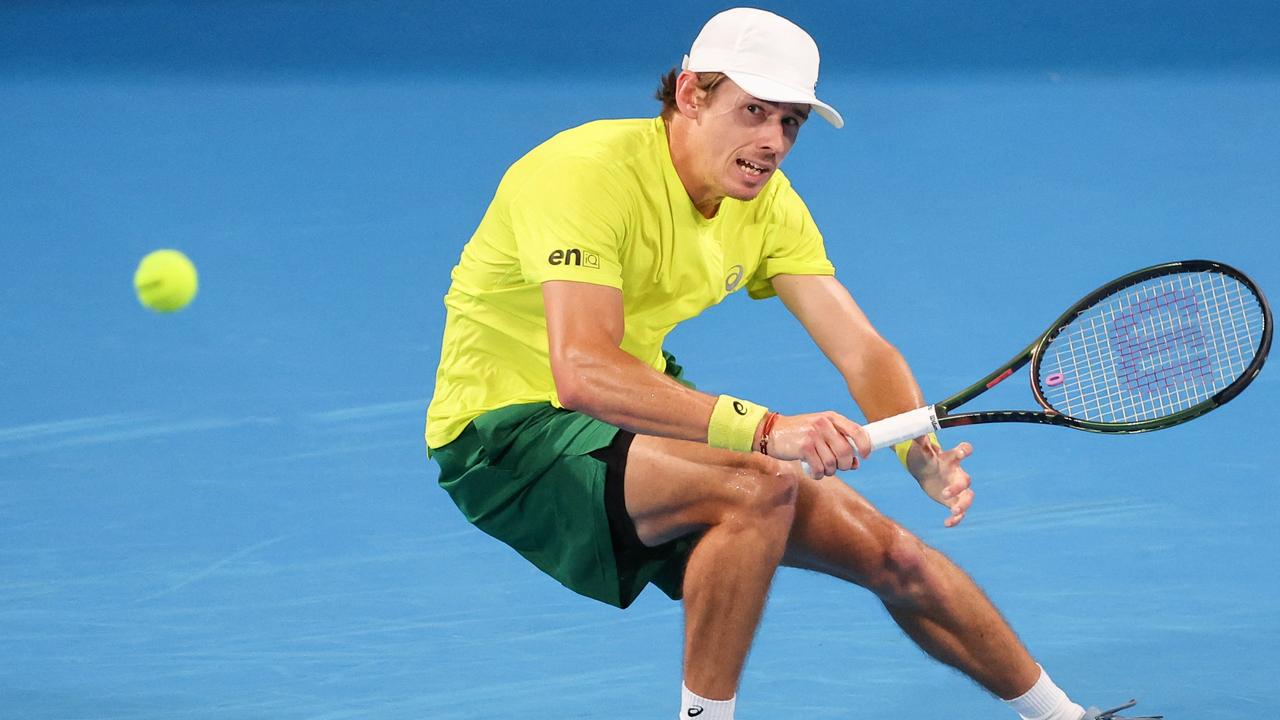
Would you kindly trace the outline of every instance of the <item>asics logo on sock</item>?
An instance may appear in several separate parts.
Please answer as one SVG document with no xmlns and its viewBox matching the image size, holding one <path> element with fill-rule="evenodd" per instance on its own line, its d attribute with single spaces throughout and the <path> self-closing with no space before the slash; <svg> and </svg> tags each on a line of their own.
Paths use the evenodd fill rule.
<svg viewBox="0 0 1280 720">
<path fill-rule="evenodd" d="M 691 718 L 699 716 L 703 713 L 703 708 L 699 706 L 690 707 L 687 711 L 687 716 Z"/>
</svg>

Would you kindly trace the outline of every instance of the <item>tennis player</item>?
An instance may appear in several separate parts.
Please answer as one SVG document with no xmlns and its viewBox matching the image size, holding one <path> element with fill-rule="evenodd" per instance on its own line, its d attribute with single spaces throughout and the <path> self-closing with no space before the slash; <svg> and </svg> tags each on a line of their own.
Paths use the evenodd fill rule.
<svg viewBox="0 0 1280 720">
<path fill-rule="evenodd" d="M 776 569 L 780 564 L 822 572 L 873 590 L 908 636 L 935 658 L 964 672 L 1028 720 L 1079 720 L 1086 716 L 1045 674 L 974 582 L 950 561 L 886 517 L 844 483 L 821 478 L 856 468 L 871 446 L 861 426 L 832 411 L 783 416 L 749 400 L 695 390 L 662 342 L 671 329 L 741 289 L 757 300 L 778 295 L 844 377 L 855 402 L 870 420 L 923 406 L 923 396 L 901 354 L 876 331 L 835 275 L 816 224 L 780 167 L 812 113 L 840 128 L 842 116 L 815 96 L 820 54 L 809 34 L 787 20 L 765 11 L 739 8 L 719 13 L 703 27 L 680 71 L 670 71 L 659 88 L 660 118 L 598 121 L 559 133 L 510 167 L 452 275 L 442 349 L 426 434 L 430 455 L 440 464 L 440 483 L 468 519 L 575 592 L 625 609 L 650 582 L 685 606 L 685 635 L 681 718 L 732 719 L 738 683 Z M 967 442 L 946 451 L 928 436 L 898 446 L 899 455 L 927 496 L 947 507 L 947 527 L 961 522 L 975 497 L 960 462 L 972 452 Z M 751 354 L 751 331 L 745 327 L 741 337 L 725 339 L 725 354 Z"/>
</svg>

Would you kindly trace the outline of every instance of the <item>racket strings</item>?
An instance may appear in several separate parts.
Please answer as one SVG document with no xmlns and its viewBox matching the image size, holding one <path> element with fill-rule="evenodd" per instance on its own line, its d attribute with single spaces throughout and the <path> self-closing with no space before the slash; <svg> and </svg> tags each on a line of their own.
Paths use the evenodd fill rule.
<svg viewBox="0 0 1280 720">
<path fill-rule="evenodd" d="M 1234 382 L 1252 363 L 1262 338 L 1264 314 L 1259 300 L 1245 284 L 1218 271 L 1176 273 L 1149 279 L 1105 298 L 1078 315 L 1043 349 L 1037 380 L 1044 398 L 1053 409 L 1079 419 L 1100 422 L 1136 422 L 1174 415 L 1207 400 Z"/>
</svg>

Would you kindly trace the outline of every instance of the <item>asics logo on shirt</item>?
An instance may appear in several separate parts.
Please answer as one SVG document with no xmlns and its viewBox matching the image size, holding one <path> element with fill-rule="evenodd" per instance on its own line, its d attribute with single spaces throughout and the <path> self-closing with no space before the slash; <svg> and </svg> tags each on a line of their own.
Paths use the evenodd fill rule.
<svg viewBox="0 0 1280 720">
<path fill-rule="evenodd" d="M 725 280 L 725 289 L 726 293 L 730 293 L 737 289 L 742 281 L 745 270 L 742 265 L 734 265 L 731 269 Z"/>
<path fill-rule="evenodd" d="M 553 250 L 548 257 L 548 263 L 553 266 L 566 265 L 582 266 L 599 269 L 599 257 L 593 253 L 583 251 L 577 248 L 569 248 Z"/>
</svg>

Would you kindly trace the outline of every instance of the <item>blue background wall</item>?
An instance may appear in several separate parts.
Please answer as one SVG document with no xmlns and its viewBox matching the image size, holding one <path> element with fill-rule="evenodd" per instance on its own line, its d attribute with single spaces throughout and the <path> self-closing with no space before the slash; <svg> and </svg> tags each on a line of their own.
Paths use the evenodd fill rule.
<svg viewBox="0 0 1280 720">
<path fill-rule="evenodd" d="M 439 489 L 421 443 L 450 269 L 507 164 L 553 132 L 593 118 L 653 115 L 656 76 L 678 61 L 706 17 L 724 6 L 692 2 L 636 9 L 623 3 L 9 3 L 0 8 L 0 531 L 0 715 L 29 718 L 450 718 L 671 716 L 679 683 L 679 608 L 651 592 L 625 613 L 573 596 L 464 523 Z M 1154 262 L 1202 255 L 1239 265 L 1275 296 L 1280 279 L 1273 243 L 1280 217 L 1280 5 L 1262 2 L 1023 5 L 1019 3 L 769 3 L 811 30 L 825 51 L 821 93 L 846 114 L 846 130 L 810 124 L 786 167 L 822 226 L 840 275 L 883 332 L 903 349 L 930 397 L 947 393 L 1004 360 L 1077 296 L 1117 274 Z M 1228 407 L 1190 425 L 1142 437 L 1104 438 L 1045 428 L 979 428 L 945 437 L 973 441 L 977 505 L 955 530 L 886 457 L 844 477 L 895 518 L 961 562 L 980 581 L 1059 682 L 1085 704 L 1139 698 L 1168 717 L 1233 719 L 1267 714 L 1280 700 L 1271 671 L 1280 663 L 1275 474 L 1265 410 L 1279 399 L 1273 368 Z M 820 577 L 782 572 L 743 685 L 740 717 L 991 717 L 1004 711 L 963 679 L 924 660 L 862 591 Z M 701 386 L 796 411 L 833 407 L 856 415 L 837 378 L 778 304 L 734 298 L 674 333 L 670 344 Z M 129 281 L 138 258 L 155 247 L 181 247 L 201 268 L 201 294 L 186 312 L 161 318 L 137 307 Z M 989 405 L 1025 405 L 1021 378 L 994 391 Z"/>
<path fill-rule="evenodd" d="M 246 76 L 346 73 L 376 77 L 482 72 L 507 77 L 574 71 L 609 76 L 621 69 L 648 72 L 684 52 L 703 21 L 731 4 L 699 1 L 640 4 L 613 1 L 532 3 L 493 0 L 424 2 L 277 2 L 8 2 L 0 57 L 8 66 L 57 72 L 154 72 Z M 1194 2 L 1084 0 L 1067 4 L 994 1 L 941 3 L 922 0 L 837 2 L 785 0 L 765 4 L 811 31 L 835 72 L 955 73 L 972 71 L 1070 69 L 1111 73 L 1127 71 L 1275 68 L 1280 61 L 1280 41 L 1274 31 L 1280 10 L 1269 0 Z"/>
</svg>

